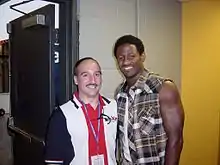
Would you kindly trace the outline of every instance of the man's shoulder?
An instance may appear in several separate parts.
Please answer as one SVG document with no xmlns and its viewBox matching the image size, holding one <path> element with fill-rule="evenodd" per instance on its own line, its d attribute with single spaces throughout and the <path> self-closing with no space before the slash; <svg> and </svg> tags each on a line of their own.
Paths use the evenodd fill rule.
<svg viewBox="0 0 220 165">
<path fill-rule="evenodd" d="M 148 74 L 146 74 L 145 78 L 146 76 L 146 80 L 155 81 L 163 81 L 165 78 L 158 73 L 154 72 L 148 72 Z"/>
<path fill-rule="evenodd" d="M 61 109 L 59 108 L 61 107 L 56 107 L 52 112 L 50 117 L 54 120 L 58 120 L 64 117 L 64 115 Z"/>
<path fill-rule="evenodd" d="M 101 96 L 103 100 L 105 103 L 105 104 L 109 105 L 107 104 L 115 104 L 116 103 L 115 99 L 110 98 L 102 95 L 103 96 Z"/>
<path fill-rule="evenodd" d="M 100 96 L 102 97 L 102 101 L 104 102 L 104 108 L 103 112 L 105 115 L 112 116 L 117 116 L 117 104 L 115 99 L 109 98 L 104 96 Z"/>
<path fill-rule="evenodd" d="M 72 106 L 73 102 L 72 98 L 71 100 L 69 100 L 66 102 L 60 105 L 59 108 L 61 108 L 61 109 L 65 107 Z"/>
<path fill-rule="evenodd" d="M 72 99 L 63 104 L 59 106 L 59 108 L 63 113 L 65 116 L 68 115 L 75 113 L 78 108 L 79 110 L 80 105 L 77 103 Z"/>
<path fill-rule="evenodd" d="M 173 82 L 173 80 L 172 79 L 161 76 L 161 75 L 154 72 L 148 72 L 148 73 L 145 77 L 145 82 L 148 87 L 155 93 L 158 93 L 162 87 L 162 85 L 163 85 L 165 81 L 169 81 Z"/>
</svg>

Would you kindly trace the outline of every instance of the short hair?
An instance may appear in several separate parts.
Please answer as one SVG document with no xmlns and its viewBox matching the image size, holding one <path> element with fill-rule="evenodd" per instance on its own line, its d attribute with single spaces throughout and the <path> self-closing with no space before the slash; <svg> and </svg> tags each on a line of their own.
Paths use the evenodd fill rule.
<svg viewBox="0 0 220 165">
<path fill-rule="evenodd" d="M 136 48 L 140 55 L 143 53 L 144 53 L 144 46 L 142 41 L 138 38 L 132 35 L 125 35 L 121 37 L 117 39 L 117 40 L 114 46 L 114 55 L 116 58 L 116 54 L 118 47 L 120 47 L 122 45 L 127 44 L 131 44 L 135 45 Z"/>
<path fill-rule="evenodd" d="M 99 62 L 98 64 L 97 60 L 93 59 L 95 58 L 89 57 L 85 57 L 81 59 L 76 62 L 73 69 L 74 75 L 75 77 L 77 74 L 77 69 L 80 64 L 84 61 L 88 60 L 92 60 L 95 61 L 99 66 Z"/>
</svg>

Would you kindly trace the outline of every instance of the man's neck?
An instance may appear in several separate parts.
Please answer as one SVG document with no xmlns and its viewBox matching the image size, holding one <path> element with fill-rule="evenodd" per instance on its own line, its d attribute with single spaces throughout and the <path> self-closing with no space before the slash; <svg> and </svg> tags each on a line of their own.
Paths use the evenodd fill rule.
<svg viewBox="0 0 220 165">
<path fill-rule="evenodd" d="M 138 74 L 131 78 L 126 79 L 127 87 L 129 90 L 130 88 L 131 87 L 134 85 L 135 85 L 135 84 L 138 80 L 139 78 L 142 74 L 144 70 L 143 68 L 143 70 L 138 73 Z"/>
<path fill-rule="evenodd" d="M 81 100 L 84 102 L 82 103 L 89 104 L 95 109 L 96 109 L 99 103 L 99 95 L 94 97 L 85 97 L 84 95 L 84 97 L 79 94 L 80 101 Z"/>
</svg>

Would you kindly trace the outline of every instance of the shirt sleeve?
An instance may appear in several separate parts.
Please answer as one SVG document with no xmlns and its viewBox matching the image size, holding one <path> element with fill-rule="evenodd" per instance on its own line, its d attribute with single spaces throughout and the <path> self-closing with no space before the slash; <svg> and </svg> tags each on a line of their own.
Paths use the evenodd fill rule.
<svg viewBox="0 0 220 165">
<path fill-rule="evenodd" d="M 56 164 L 69 165 L 71 161 L 74 157 L 75 155 L 73 146 L 71 141 L 71 137 L 67 129 L 66 119 L 63 113 L 60 109 L 55 109 L 57 110 L 54 110 L 50 118 L 45 140 L 45 152 L 44 157 L 46 165 L 47 164 Z"/>
</svg>

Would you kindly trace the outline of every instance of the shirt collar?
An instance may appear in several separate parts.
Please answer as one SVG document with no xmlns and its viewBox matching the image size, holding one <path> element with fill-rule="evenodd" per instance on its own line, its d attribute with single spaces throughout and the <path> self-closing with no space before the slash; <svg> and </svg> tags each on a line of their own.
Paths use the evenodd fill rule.
<svg viewBox="0 0 220 165">
<path fill-rule="evenodd" d="M 75 92 L 74 92 L 73 96 L 73 100 L 77 102 L 75 103 L 79 104 L 77 105 L 81 107 L 83 104 L 79 97 L 79 92 L 77 91 Z M 99 97 L 100 105 L 101 107 L 105 106 L 105 104 L 101 95 L 99 93 Z"/>
<path fill-rule="evenodd" d="M 132 89 L 134 92 L 136 89 L 140 89 L 142 91 L 146 89 L 146 81 L 150 73 L 148 70 L 144 69 L 144 70 L 141 74 L 136 82 L 130 89 Z M 120 90 L 118 91 L 122 92 L 125 92 L 125 90 L 127 86 L 127 81 L 125 80 L 121 85 Z"/>
</svg>

